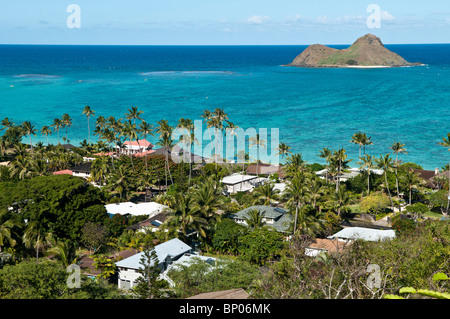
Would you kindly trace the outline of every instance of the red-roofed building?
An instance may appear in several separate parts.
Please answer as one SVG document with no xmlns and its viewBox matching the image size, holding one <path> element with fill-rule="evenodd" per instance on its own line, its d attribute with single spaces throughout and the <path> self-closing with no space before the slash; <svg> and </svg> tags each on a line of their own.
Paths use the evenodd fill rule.
<svg viewBox="0 0 450 319">
<path fill-rule="evenodd" d="M 61 175 L 66 174 L 71 175 L 74 173 L 71 170 L 67 169 L 66 170 L 62 170 L 53 172 L 53 175 Z"/>
<path fill-rule="evenodd" d="M 148 141 L 144 139 L 140 139 L 142 140 L 134 141 L 125 141 L 122 146 L 123 147 L 116 146 L 116 148 L 120 148 L 120 152 L 127 155 L 134 154 L 142 153 L 150 151 L 153 149 L 154 145 Z"/>
</svg>

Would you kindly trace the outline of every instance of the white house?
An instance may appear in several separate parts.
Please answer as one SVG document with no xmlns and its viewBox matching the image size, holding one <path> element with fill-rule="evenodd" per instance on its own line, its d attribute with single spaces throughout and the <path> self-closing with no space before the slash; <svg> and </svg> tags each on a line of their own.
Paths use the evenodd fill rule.
<svg viewBox="0 0 450 319">
<path fill-rule="evenodd" d="M 376 229 L 361 227 L 346 227 L 340 231 L 326 238 L 335 239 L 341 240 L 346 242 L 350 242 L 355 240 L 360 239 L 367 241 L 375 241 L 389 240 L 395 238 L 395 230 L 386 230 Z"/>
<path fill-rule="evenodd" d="M 121 148 L 117 145 L 116 148 L 119 148 L 122 153 L 128 155 L 133 154 L 144 153 L 152 150 L 154 146 L 153 144 L 148 141 L 144 139 L 140 139 L 142 140 L 134 141 L 126 141 L 123 143 L 123 147 Z"/>
<path fill-rule="evenodd" d="M 158 260 L 158 266 L 161 270 L 162 274 L 167 269 L 169 265 L 187 253 L 193 253 L 193 249 L 188 245 L 176 238 L 167 241 L 154 247 Z M 118 285 L 119 289 L 130 289 L 136 285 L 136 281 L 141 275 L 138 270 L 144 266 L 141 263 L 141 259 L 145 252 L 141 252 L 132 256 L 119 261 L 115 263 L 118 270 Z"/>
<path fill-rule="evenodd" d="M 149 218 L 154 216 L 164 211 L 169 207 L 155 202 L 134 203 L 132 202 L 124 202 L 120 203 L 105 204 L 105 207 L 108 214 L 113 215 L 117 214 L 138 216 L 143 215 L 149 215 Z"/>
<path fill-rule="evenodd" d="M 239 191 L 251 191 L 256 187 L 270 180 L 267 178 L 263 178 L 253 175 L 243 175 L 236 173 L 222 178 L 221 183 L 225 185 L 228 193 L 235 193 Z"/>
<path fill-rule="evenodd" d="M 77 177 L 81 177 L 87 179 L 91 176 L 91 168 L 92 162 L 88 161 L 89 162 L 85 162 L 80 165 L 74 167 L 70 169 L 72 171 L 72 175 Z"/>
</svg>

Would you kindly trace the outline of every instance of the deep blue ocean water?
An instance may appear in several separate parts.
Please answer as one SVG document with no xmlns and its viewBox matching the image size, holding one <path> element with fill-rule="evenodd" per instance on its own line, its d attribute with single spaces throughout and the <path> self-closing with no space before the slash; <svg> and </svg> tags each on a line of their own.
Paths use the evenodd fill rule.
<svg viewBox="0 0 450 319">
<path fill-rule="evenodd" d="M 280 141 L 288 143 L 294 152 L 300 152 L 309 163 L 324 161 L 316 155 L 324 147 L 335 149 L 344 147 L 356 167 L 358 146 L 349 142 L 355 132 L 362 131 L 371 136 L 374 145 L 368 146 L 366 152 L 378 156 L 389 152 L 389 146 L 395 141 L 405 142 L 408 154 L 400 156 L 403 161 L 413 161 L 428 169 L 442 166 L 450 161 L 450 152 L 437 144 L 450 130 L 450 44 L 432 44 L 428 45 L 385 45 L 411 62 L 423 62 L 424 66 L 382 69 L 316 69 L 283 67 L 304 50 L 307 46 L 48 46 L 0 45 L 0 119 L 8 117 L 18 124 L 28 119 L 39 129 L 68 112 L 75 122 L 69 130 L 69 140 L 74 145 L 87 138 L 87 121 L 82 112 L 85 105 L 90 105 L 97 115 L 122 117 L 131 106 L 138 106 L 147 122 L 154 124 L 161 119 L 167 119 L 172 126 L 181 118 L 199 119 L 204 109 L 224 108 L 233 123 L 243 128 L 279 128 Z M 46 140 L 38 135 L 33 141 Z M 56 132 L 50 139 L 56 143 Z M 340 49 L 347 46 L 333 46 Z"/>
</svg>

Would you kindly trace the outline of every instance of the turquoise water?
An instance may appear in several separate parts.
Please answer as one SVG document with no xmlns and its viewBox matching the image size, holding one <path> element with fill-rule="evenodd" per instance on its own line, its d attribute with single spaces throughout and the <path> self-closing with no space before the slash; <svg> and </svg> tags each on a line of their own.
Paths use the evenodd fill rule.
<svg viewBox="0 0 450 319">
<path fill-rule="evenodd" d="M 372 137 L 373 145 L 367 147 L 367 153 L 377 156 L 389 152 L 389 146 L 395 141 L 405 142 L 408 154 L 401 157 L 403 161 L 413 161 L 428 169 L 444 166 L 450 159 L 450 152 L 437 144 L 450 130 L 450 45 L 392 45 L 387 47 L 412 62 L 423 62 L 425 66 L 387 69 L 313 69 L 282 67 L 305 49 L 305 46 L 14 46 L 0 45 L 0 118 L 8 117 L 18 124 L 28 119 L 38 128 L 52 123 L 53 119 L 67 112 L 73 119 L 73 125 L 69 130 L 69 143 L 76 144 L 87 138 L 87 121 L 82 112 L 85 105 L 90 105 L 97 115 L 122 117 L 132 105 L 144 111 L 143 118 L 153 124 L 162 118 L 174 125 L 180 117 L 199 119 L 204 109 L 224 108 L 232 122 L 242 128 L 279 128 L 280 140 L 291 146 L 294 152 L 301 152 L 308 163 L 323 162 L 316 154 L 324 147 L 336 149 L 344 146 L 353 163 L 357 161 L 358 147 L 349 142 L 354 132 L 363 131 Z M 32 142 L 46 139 L 38 135 Z M 56 132 L 49 141 L 56 143 Z"/>
</svg>

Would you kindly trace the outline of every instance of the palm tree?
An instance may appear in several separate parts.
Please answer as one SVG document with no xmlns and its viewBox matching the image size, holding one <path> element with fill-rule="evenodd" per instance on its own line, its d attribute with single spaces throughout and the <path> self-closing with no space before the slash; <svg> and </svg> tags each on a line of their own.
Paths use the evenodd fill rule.
<svg viewBox="0 0 450 319">
<path fill-rule="evenodd" d="M 350 203 L 350 198 L 348 192 L 345 188 L 340 188 L 339 191 L 334 193 L 333 198 L 333 203 L 337 210 L 338 216 L 341 216 L 342 209 L 349 205 Z"/>
<path fill-rule="evenodd" d="M 375 165 L 374 160 L 374 156 L 368 155 L 370 154 L 365 154 L 364 157 L 361 157 L 361 162 L 365 168 L 367 173 L 367 194 L 371 193 L 370 192 L 370 181 L 371 169 L 372 171 Z"/>
<path fill-rule="evenodd" d="M 285 164 L 283 168 L 285 175 L 291 178 L 295 176 L 300 172 L 302 172 L 305 168 L 306 161 L 303 158 L 301 153 L 294 153 L 296 154 L 291 154 L 287 159 Z"/>
<path fill-rule="evenodd" d="M 387 155 L 380 155 L 380 158 L 375 160 L 376 163 L 378 168 L 380 168 L 384 170 L 385 180 L 385 186 L 388 192 L 389 198 L 390 198 L 391 206 L 393 206 L 393 203 L 391 195 L 387 178 L 387 173 L 393 166 L 393 161 L 390 157 L 390 154 L 385 154 Z"/>
<path fill-rule="evenodd" d="M 14 122 L 13 122 L 7 117 L 5 117 L 0 123 L 0 125 L 4 126 L 0 129 L 1 132 L 2 130 L 10 128 L 14 126 Z"/>
<path fill-rule="evenodd" d="M 46 250 L 46 255 L 51 255 L 55 258 L 59 260 L 63 265 L 66 269 L 70 264 L 76 264 L 81 257 L 80 252 L 77 252 L 71 245 L 64 241 L 55 240 L 54 238 L 49 238 L 48 242 L 52 246 Z"/>
<path fill-rule="evenodd" d="M 328 148 L 327 147 L 323 147 L 323 149 L 319 151 L 319 152 L 318 156 L 324 159 L 325 159 L 326 163 L 325 168 L 326 166 L 326 173 L 325 171 L 326 176 L 325 177 L 328 182 L 328 171 L 330 168 L 332 155 L 333 155 L 332 151 Z"/>
<path fill-rule="evenodd" d="M 322 228 L 321 222 L 314 213 L 308 210 L 308 206 L 305 206 L 300 209 L 296 220 L 294 221 L 297 225 L 297 229 L 294 228 L 294 236 L 296 232 L 312 237 Z"/>
<path fill-rule="evenodd" d="M 63 125 L 62 120 L 58 118 L 55 118 L 51 126 L 54 127 L 54 131 L 58 132 L 57 133 L 58 139 L 58 144 L 60 144 L 59 133 L 59 131 Z"/>
<path fill-rule="evenodd" d="M 129 120 L 133 120 L 133 121 L 136 126 L 136 119 L 140 119 L 142 120 L 141 116 L 143 113 L 143 111 L 138 111 L 138 108 L 133 106 L 129 109 L 128 108 L 128 113 L 125 114 L 127 119 Z"/>
<path fill-rule="evenodd" d="M 30 170 L 30 158 L 26 156 L 22 155 L 17 155 L 14 160 L 11 164 L 12 165 L 12 169 L 11 174 L 21 180 L 26 178 L 31 177 L 32 173 Z"/>
<path fill-rule="evenodd" d="M 122 130 L 120 134 L 123 136 L 124 136 L 130 140 L 131 143 L 135 139 L 140 149 L 139 138 L 139 136 L 136 129 L 136 125 L 131 122 L 131 120 L 127 120 L 129 121 L 125 122 Z M 133 167 L 134 167 L 133 161 L 132 156 L 133 158 L 133 155 L 131 151 L 129 151 L 130 160 Z"/>
<path fill-rule="evenodd" d="M 364 144 L 364 135 L 363 133 L 359 131 L 353 135 L 351 140 L 350 141 L 351 143 L 358 144 L 359 146 L 359 154 L 358 158 L 362 157 L 361 156 L 361 150 Z"/>
<path fill-rule="evenodd" d="M 137 182 L 138 186 L 138 190 L 145 190 L 145 195 L 144 202 L 147 202 L 148 190 L 152 188 L 155 184 L 155 179 L 153 173 L 146 170 L 140 174 L 138 179 Z"/>
<path fill-rule="evenodd" d="M 7 219 L 7 220 L 0 224 L 0 253 L 2 250 L 3 245 L 4 247 L 5 241 L 8 241 L 11 246 L 15 246 L 16 242 L 12 235 L 12 232 L 11 232 L 14 227 L 19 227 L 19 223 L 11 219 Z M 6 215 L 7 213 L 6 211 L 2 211 L 1 213 L 0 211 L 0 221 L 2 221 Z"/>
<path fill-rule="evenodd" d="M 29 136 L 30 140 L 31 151 L 33 148 L 33 146 L 31 138 L 32 135 L 36 136 L 35 126 L 30 123 L 32 122 L 28 121 L 24 121 L 22 124 L 22 128 L 24 133 Z"/>
<path fill-rule="evenodd" d="M 86 105 L 83 110 L 82 113 L 84 116 L 85 114 L 87 118 L 88 132 L 88 141 L 90 144 L 90 117 L 95 115 L 95 111 L 91 109 L 91 107 L 87 105 Z"/>
<path fill-rule="evenodd" d="M 366 154 L 365 149 L 366 151 L 366 146 L 371 145 L 373 145 L 373 142 L 371 141 L 371 137 L 369 137 L 365 134 L 367 133 L 362 133 L 361 140 L 362 140 L 362 144 L 364 152 L 364 156 Z"/>
<path fill-rule="evenodd" d="M 222 199 L 221 190 L 214 178 L 210 176 L 205 180 L 198 183 L 192 193 L 193 207 L 201 213 L 207 221 L 212 220 L 218 222 L 222 219 L 218 212 L 222 207 L 224 203 Z"/>
<path fill-rule="evenodd" d="M 91 169 L 91 179 L 95 182 L 96 182 L 101 186 L 105 184 L 107 180 L 108 175 L 110 172 L 110 168 L 109 164 L 108 157 L 103 156 L 96 159 L 92 162 Z"/>
<path fill-rule="evenodd" d="M 48 136 L 51 135 L 52 132 L 49 126 L 46 125 L 42 127 L 40 133 L 44 136 L 46 136 L 47 140 L 47 147 L 49 144 Z"/>
<path fill-rule="evenodd" d="M 171 176 L 168 157 L 171 150 L 173 146 L 172 134 L 173 128 L 169 125 L 167 120 L 161 120 L 157 122 L 158 126 L 155 131 L 159 134 L 160 139 L 157 143 L 157 145 L 164 147 L 165 157 L 165 163 L 166 185 L 166 189 L 167 187 L 167 173 L 169 173 L 170 178 L 173 184 L 172 176 L 171 178 Z"/>
<path fill-rule="evenodd" d="M 281 155 L 282 157 L 282 161 L 283 161 L 285 156 L 291 153 L 291 147 L 286 144 L 287 143 L 281 142 L 280 141 L 278 148 L 275 149 L 279 152 L 275 155 Z"/>
<path fill-rule="evenodd" d="M 409 193 L 409 205 L 411 205 L 412 199 L 412 191 L 413 187 L 415 189 L 423 183 L 419 175 L 412 170 L 413 169 L 409 169 L 404 172 L 404 173 L 400 178 L 406 185 L 408 187 Z"/>
<path fill-rule="evenodd" d="M 246 214 L 248 215 L 244 219 L 248 227 L 252 230 L 263 227 L 266 224 L 264 220 L 264 212 L 260 211 L 259 210 L 255 208 L 256 209 L 252 209 Z"/>
<path fill-rule="evenodd" d="M 274 184 L 272 183 L 266 183 L 256 188 L 252 191 L 252 195 L 255 199 L 253 204 L 255 205 L 257 204 L 268 205 L 273 204 L 277 202 L 279 198 L 280 190 L 274 188 Z"/>
<path fill-rule="evenodd" d="M 25 247 L 30 248 L 32 247 L 36 249 L 36 261 L 39 257 L 39 250 L 43 249 L 47 242 L 48 236 L 45 232 L 41 224 L 37 221 L 29 221 L 23 236 L 23 240 Z"/>
<path fill-rule="evenodd" d="M 72 126 L 72 120 L 68 113 L 64 113 L 61 120 L 62 120 L 63 127 L 65 128 L 65 137 L 67 142 L 69 142 L 68 137 L 68 128 Z"/>
<path fill-rule="evenodd" d="M 198 234 L 204 238 L 207 236 L 205 230 L 207 226 L 207 222 L 201 214 L 196 206 L 192 196 L 186 194 L 176 193 L 171 200 L 169 204 L 170 210 L 167 211 L 168 217 L 164 222 L 162 228 L 164 229 L 171 228 L 176 229 L 179 231 L 178 235 L 182 235 L 186 239 L 191 231 L 197 231 Z"/>
<path fill-rule="evenodd" d="M 342 171 L 349 167 L 348 165 L 351 160 L 352 159 L 348 160 L 347 157 L 345 149 L 341 148 L 338 150 L 333 152 L 333 154 L 331 158 L 330 157 L 330 162 L 331 166 L 334 166 L 336 170 L 337 181 L 336 182 L 336 192 L 338 192 L 340 184 L 340 177 L 342 173 Z"/>
<path fill-rule="evenodd" d="M 308 196 L 309 201 L 314 209 L 316 209 L 317 201 L 325 193 L 325 189 L 320 179 L 319 179 L 315 177 L 310 179 L 308 184 L 307 186 L 309 195 Z"/>
<path fill-rule="evenodd" d="M 143 120 L 139 125 L 138 129 L 138 133 L 142 134 L 142 135 L 144 138 L 144 140 L 147 140 L 147 135 L 151 135 L 154 136 L 153 129 L 153 125 L 150 124 Z M 147 156 L 147 152 L 146 151 L 145 158 L 146 172 L 148 169 Z"/>
<path fill-rule="evenodd" d="M 256 134 L 256 136 L 253 136 L 249 138 L 249 147 L 256 146 L 256 163 L 257 167 L 256 171 L 257 177 L 259 174 L 259 151 L 260 147 L 265 148 L 266 146 L 266 141 L 261 139 L 259 134 Z"/>
<path fill-rule="evenodd" d="M 190 186 L 191 179 L 192 165 L 192 161 L 193 157 L 192 155 L 194 143 L 198 142 L 195 136 L 194 129 L 194 124 L 192 120 L 188 119 L 181 118 L 178 122 L 177 127 L 178 128 L 185 131 L 185 135 L 184 133 L 180 138 L 180 142 L 181 140 L 185 146 L 189 148 L 189 175 L 188 186 Z"/>
<path fill-rule="evenodd" d="M 306 186 L 304 182 L 305 180 L 303 175 L 297 175 L 287 184 L 284 192 L 285 196 L 289 199 L 287 203 L 288 206 L 295 205 L 294 233 L 296 232 L 297 228 L 298 213 L 305 199 L 306 195 L 308 191 Z"/>
<path fill-rule="evenodd" d="M 406 145 L 399 142 L 394 142 L 390 147 L 390 148 L 396 156 L 395 163 L 394 162 L 395 168 L 396 186 L 397 192 L 397 196 L 399 196 L 399 187 L 398 172 L 399 162 L 398 158 L 401 153 L 407 154 L 406 148 L 404 146 Z M 399 205 L 399 209 L 401 212 L 401 208 Z"/>
<path fill-rule="evenodd" d="M 109 183 L 110 181 L 110 188 L 113 190 L 117 191 L 119 194 L 120 201 L 122 201 L 123 197 L 126 197 L 128 192 L 129 187 L 128 182 L 128 174 L 127 170 L 125 166 L 119 166 L 117 170 L 113 172 L 108 180 Z"/>
</svg>

